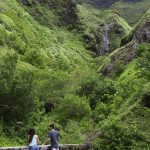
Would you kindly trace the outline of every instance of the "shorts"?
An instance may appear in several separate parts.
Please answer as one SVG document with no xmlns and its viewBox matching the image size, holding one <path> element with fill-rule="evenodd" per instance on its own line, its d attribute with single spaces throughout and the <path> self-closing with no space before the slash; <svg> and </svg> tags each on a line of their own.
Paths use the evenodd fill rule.
<svg viewBox="0 0 150 150">
<path fill-rule="evenodd" d="M 39 148 L 36 144 L 36 146 L 30 146 L 29 145 L 28 150 L 39 150 Z"/>
</svg>

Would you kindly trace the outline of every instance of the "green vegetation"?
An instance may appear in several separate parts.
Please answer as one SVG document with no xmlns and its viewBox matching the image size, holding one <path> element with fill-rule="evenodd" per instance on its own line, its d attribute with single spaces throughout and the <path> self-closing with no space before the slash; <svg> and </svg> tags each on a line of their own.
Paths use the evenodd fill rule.
<svg viewBox="0 0 150 150">
<path fill-rule="evenodd" d="M 148 53 L 150 46 L 143 44 L 137 48 L 137 53 L 139 57 L 131 62 L 126 69 L 115 81 L 116 91 L 114 97 L 113 95 L 113 100 L 107 107 L 109 106 L 109 114 L 106 119 L 102 119 L 99 123 L 100 127 L 103 132 L 103 136 L 97 139 L 93 145 L 93 149 L 97 148 L 106 149 L 135 149 L 133 150 L 140 149 L 138 150 L 145 149 L 149 149 L 149 141 L 150 137 L 149 132 L 149 122 L 147 118 L 150 116 L 149 105 L 149 82 L 148 80 L 149 74 L 147 74 L 149 71 L 149 66 L 147 61 L 150 53 Z"/>
<path fill-rule="evenodd" d="M 82 35 L 84 38 L 85 43 L 85 47 L 98 55 L 102 55 L 106 52 L 105 51 L 103 47 L 103 36 L 104 36 L 106 31 L 105 30 L 106 26 L 108 29 L 107 33 L 108 31 L 109 48 L 109 52 L 111 52 L 113 51 L 120 46 L 120 43 L 123 36 L 130 32 L 132 28 L 130 27 L 124 19 L 120 17 L 116 14 L 109 10 L 102 9 L 98 10 L 95 9 L 90 6 L 84 5 L 80 6 L 79 4 L 78 9 L 78 13 L 80 21 L 80 26 L 79 26 L 82 30 Z"/>
<path fill-rule="evenodd" d="M 148 9 L 148 10 L 138 23 L 137 23 L 131 31 L 132 32 L 130 32 L 127 34 L 125 36 L 122 40 L 121 43 L 122 45 L 126 44 L 132 40 L 136 39 L 135 38 L 135 34 L 139 28 L 142 28 L 146 21 L 149 19 L 150 15 L 150 9 Z"/>
<path fill-rule="evenodd" d="M 80 6 L 73 2 L 66 3 L 62 0 L 57 1 L 53 0 L 38 1 L 32 0 L 2 0 L 0 3 L 0 146 L 8 146 L 25 145 L 26 141 L 25 137 L 28 129 L 34 126 L 41 141 L 46 139 L 48 130 L 47 128 L 50 123 L 54 123 L 60 130 L 61 138 L 59 143 L 82 143 L 93 133 L 100 129 L 102 132 L 102 136 L 93 142 L 91 149 L 131 149 L 135 150 L 139 149 L 147 149 L 150 141 L 150 133 L 149 135 L 150 124 L 147 118 L 150 116 L 149 105 L 150 90 L 149 73 L 149 61 L 150 57 L 149 52 L 150 48 L 150 44 L 142 44 L 136 49 L 137 57 L 130 62 L 125 64 L 116 57 L 122 54 L 125 59 L 125 56 L 123 52 L 127 53 L 128 47 L 119 48 L 120 43 L 122 38 L 125 34 L 130 33 L 131 27 L 120 17 L 109 10 L 96 10 L 85 5 Z M 117 71 L 113 73 L 113 78 L 108 78 L 103 76 L 97 72 L 98 68 L 107 63 L 110 59 L 115 64 Z M 109 27 L 108 33 L 110 42 L 110 55 L 107 54 L 102 50 L 104 30 L 105 25 Z M 47 111 L 45 104 L 50 103 Z"/>
<path fill-rule="evenodd" d="M 150 1 L 148 0 L 77 0 L 78 3 L 83 5 L 86 4 L 94 6 L 95 8 L 102 9 L 107 9 L 112 10 L 112 11 L 120 16 L 126 20 L 130 25 L 134 26 L 143 16 L 145 12 L 149 9 L 150 5 Z"/>
<path fill-rule="evenodd" d="M 137 0 L 137 3 L 136 0 L 135 1 L 135 2 L 133 1 L 134 2 L 130 1 L 132 2 L 128 1 L 123 1 L 115 2 L 111 7 L 111 9 L 115 12 L 119 14 L 124 18 L 126 19 L 129 24 L 134 25 L 142 18 L 145 12 L 149 9 L 150 5 L 150 1 L 148 0 L 141 0 L 139 1 Z"/>
</svg>

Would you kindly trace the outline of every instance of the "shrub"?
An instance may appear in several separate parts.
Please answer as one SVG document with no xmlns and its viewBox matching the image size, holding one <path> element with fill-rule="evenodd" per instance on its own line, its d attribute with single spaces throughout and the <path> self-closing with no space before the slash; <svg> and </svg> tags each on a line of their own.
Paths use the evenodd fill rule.
<svg viewBox="0 0 150 150">
<path fill-rule="evenodd" d="M 81 133 L 80 128 L 78 122 L 71 120 L 69 120 L 64 130 L 65 131 L 61 133 L 63 134 L 61 134 L 63 138 L 62 137 L 62 141 L 63 143 L 72 144 L 77 144 L 82 142 L 84 138 L 82 134 Z"/>
<path fill-rule="evenodd" d="M 63 100 L 58 108 L 58 110 L 60 114 L 60 120 L 64 120 L 66 123 L 67 119 L 72 119 L 79 120 L 86 116 L 88 116 L 92 113 L 91 112 L 87 99 L 85 97 L 81 97 L 74 95 L 70 94 L 66 94 Z"/>
<path fill-rule="evenodd" d="M 111 150 L 109 149 L 118 150 L 130 150 L 138 144 L 141 145 L 143 145 L 143 142 L 145 142 L 144 136 L 139 133 L 141 132 L 138 132 L 136 127 L 132 126 L 127 126 L 120 121 L 115 118 L 111 118 L 113 119 L 108 120 L 102 125 L 101 129 L 103 133 L 102 137 L 101 138 L 97 140 L 93 146 L 93 149 L 98 148 L 96 149 L 100 149 Z"/>
<path fill-rule="evenodd" d="M 90 76 L 92 77 L 87 77 L 81 84 L 81 88 L 79 92 L 79 95 L 83 95 L 88 97 L 89 99 L 90 105 L 93 110 L 96 106 L 96 105 L 98 102 L 109 103 L 112 101 L 114 93 L 116 92 L 115 86 L 111 80 L 103 79 L 102 77 Z"/>
<path fill-rule="evenodd" d="M 137 67 L 139 70 L 138 74 L 140 74 L 137 76 L 141 77 L 143 76 L 147 78 L 148 79 L 150 79 L 150 70 L 149 72 L 150 68 L 150 62 L 149 64 L 150 56 L 150 44 L 141 44 L 137 49 L 137 54 L 139 57 L 137 61 Z"/>
</svg>

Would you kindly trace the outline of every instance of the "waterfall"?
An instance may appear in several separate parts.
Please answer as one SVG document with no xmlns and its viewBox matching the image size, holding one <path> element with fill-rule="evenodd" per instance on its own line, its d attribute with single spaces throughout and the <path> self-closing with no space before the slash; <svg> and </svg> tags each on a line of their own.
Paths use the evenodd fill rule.
<svg viewBox="0 0 150 150">
<path fill-rule="evenodd" d="M 108 26 L 106 24 L 104 28 L 103 41 L 103 48 L 104 52 L 108 52 L 109 50 L 109 45 L 108 32 Z"/>
</svg>

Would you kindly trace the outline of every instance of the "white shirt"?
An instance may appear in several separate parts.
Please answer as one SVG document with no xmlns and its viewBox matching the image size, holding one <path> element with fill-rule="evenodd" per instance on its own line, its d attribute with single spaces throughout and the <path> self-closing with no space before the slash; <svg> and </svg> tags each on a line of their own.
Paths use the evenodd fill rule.
<svg viewBox="0 0 150 150">
<path fill-rule="evenodd" d="M 37 144 L 36 135 L 34 135 L 31 142 L 30 142 L 29 146 L 36 146 Z"/>
</svg>

